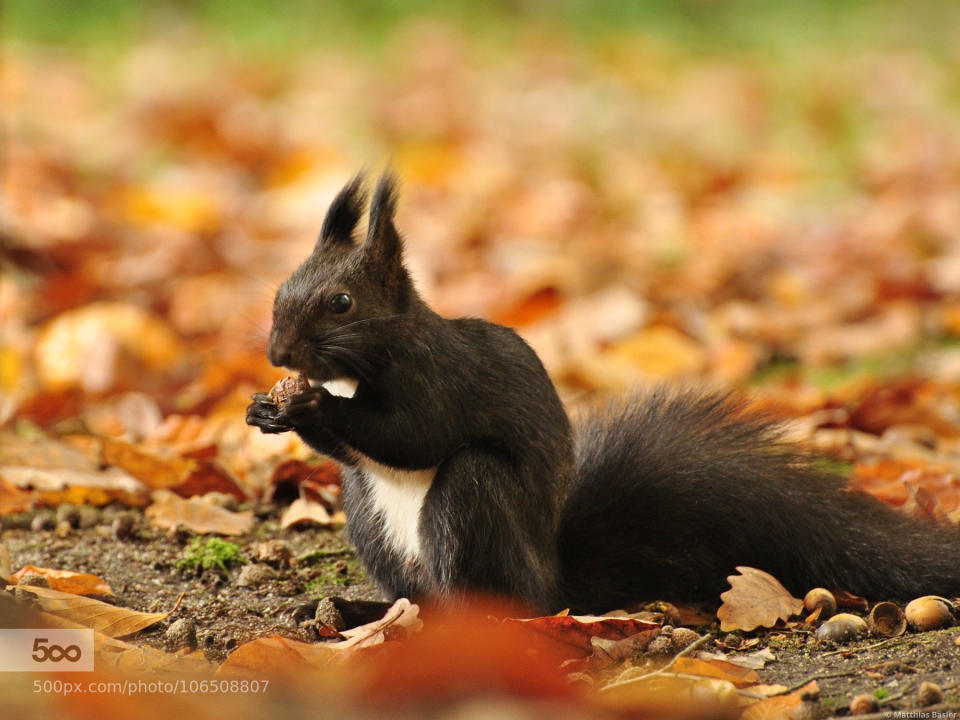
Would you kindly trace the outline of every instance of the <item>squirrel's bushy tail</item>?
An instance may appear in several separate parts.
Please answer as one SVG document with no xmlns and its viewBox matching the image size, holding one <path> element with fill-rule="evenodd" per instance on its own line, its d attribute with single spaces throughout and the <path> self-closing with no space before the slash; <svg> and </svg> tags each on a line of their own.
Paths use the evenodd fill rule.
<svg viewBox="0 0 960 720">
<path fill-rule="evenodd" d="M 800 449 L 781 440 L 777 423 L 746 409 L 743 402 L 722 394 L 707 395 L 659 390 L 621 400 L 587 416 L 578 426 L 575 479 L 559 526 L 558 547 L 568 605 L 597 612 L 648 598 L 679 599 L 714 599 L 728 586 L 725 579 L 741 564 L 769 571 L 797 596 L 816 586 L 848 590 L 871 599 L 907 599 L 923 594 L 960 594 L 960 531 L 904 516 L 872 497 L 847 489 L 844 479 L 821 468 Z"/>
</svg>

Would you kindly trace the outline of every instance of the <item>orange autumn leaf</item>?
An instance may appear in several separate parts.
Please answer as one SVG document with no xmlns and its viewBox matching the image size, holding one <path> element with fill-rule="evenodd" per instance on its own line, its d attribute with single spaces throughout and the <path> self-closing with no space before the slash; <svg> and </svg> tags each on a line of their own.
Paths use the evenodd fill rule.
<svg viewBox="0 0 960 720">
<path fill-rule="evenodd" d="M 343 651 L 371 647 L 382 644 L 388 637 L 399 638 L 418 632 L 423 625 L 418 616 L 420 608 L 405 598 L 399 598 L 386 612 L 382 618 L 341 633 L 346 639 L 336 642 L 317 644 L 308 644 L 274 635 L 257 639 L 242 645 L 234 651 L 217 671 L 217 676 L 255 675 L 260 674 L 285 675 L 291 672 L 301 674 L 308 669 L 321 669 L 344 658 Z"/>
<path fill-rule="evenodd" d="M 679 657 L 672 665 L 670 671 L 675 673 L 714 678 L 728 681 L 738 687 L 744 687 L 759 682 L 759 677 L 756 671 L 751 669 L 742 667 L 722 660 L 702 660 L 697 658 Z"/>
<path fill-rule="evenodd" d="M 9 576 L 9 582 L 16 584 L 27 574 L 38 574 L 47 578 L 50 588 L 58 591 L 80 595 L 112 595 L 113 591 L 107 583 L 97 576 L 92 574 L 74 572 L 66 570 L 36 567 L 32 565 L 26 565 L 16 572 Z"/>
<path fill-rule="evenodd" d="M 815 679 L 792 693 L 766 698 L 755 703 L 746 709 L 741 717 L 741 720 L 781 720 L 792 717 L 792 712 L 803 705 L 805 699 L 815 699 L 819 694 L 819 688 Z"/>
<path fill-rule="evenodd" d="M 119 440 L 104 438 L 102 442 L 102 455 L 105 462 L 123 469 L 152 489 L 169 489 L 184 497 L 189 497 L 215 491 L 232 495 L 241 501 L 247 499 L 247 494 L 230 474 L 214 460 L 206 458 L 185 458 L 169 453 L 164 454 Z"/>
</svg>

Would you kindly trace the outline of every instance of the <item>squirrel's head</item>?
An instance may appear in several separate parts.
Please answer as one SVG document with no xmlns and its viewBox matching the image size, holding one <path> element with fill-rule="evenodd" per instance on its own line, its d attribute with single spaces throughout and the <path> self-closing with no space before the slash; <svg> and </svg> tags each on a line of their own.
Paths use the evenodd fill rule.
<svg viewBox="0 0 960 720">
<path fill-rule="evenodd" d="M 307 378 L 321 382 L 344 376 L 361 379 L 374 368 L 373 346 L 383 321 L 407 314 L 418 298 L 402 259 L 402 239 L 394 224 L 396 194 L 394 178 L 386 173 L 379 181 L 370 203 L 367 233 L 363 240 L 356 238 L 356 228 L 365 209 L 367 195 L 360 176 L 356 177 L 339 192 L 329 208 L 313 252 L 278 290 L 274 304 L 268 356 L 272 364 L 298 370 Z"/>
</svg>

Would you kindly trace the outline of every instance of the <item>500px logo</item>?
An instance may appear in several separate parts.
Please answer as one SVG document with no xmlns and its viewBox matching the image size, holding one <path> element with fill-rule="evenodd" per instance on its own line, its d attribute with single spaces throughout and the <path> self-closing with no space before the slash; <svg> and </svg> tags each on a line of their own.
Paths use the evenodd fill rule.
<svg viewBox="0 0 960 720">
<path fill-rule="evenodd" d="M 27 671 L 88 672 L 94 669 L 93 651 L 94 645 L 94 631 L 90 629 L 72 629 L 68 630 L 52 629 L 0 629 L 0 671 L 22 672 Z"/>
<path fill-rule="evenodd" d="M 34 638 L 32 658 L 38 662 L 67 660 L 69 662 L 76 662 L 80 660 L 82 656 L 82 651 L 79 645 L 73 644 L 65 647 L 58 645 L 45 645 L 49 642 L 49 638 Z"/>
</svg>

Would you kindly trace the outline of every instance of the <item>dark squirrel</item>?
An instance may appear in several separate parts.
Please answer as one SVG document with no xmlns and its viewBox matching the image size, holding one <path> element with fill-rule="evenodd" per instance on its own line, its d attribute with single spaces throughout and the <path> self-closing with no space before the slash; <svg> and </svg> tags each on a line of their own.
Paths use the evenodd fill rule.
<svg viewBox="0 0 960 720">
<path fill-rule="evenodd" d="M 455 599 L 470 592 L 507 596 L 543 612 L 564 608 L 600 612 L 648 598 L 715 599 L 738 564 L 770 572 L 796 595 L 816 586 L 845 589 L 872 598 L 908 598 L 927 593 L 960 594 L 960 532 L 904 516 L 865 494 L 848 490 L 843 479 L 823 469 L 800 449 L 781 440 L 778 425 L 727 395 L 659 390 L 624 398 L 584 417 L 574 429 L 537 354 L 513 330 L 479 319 L 442 319 L 421 300 L 402 261 L 402 240 L 394 224 L 395 187 L 386 175 L 372 194 L 366 239 L 354 237 L 367 201 L 360 177 L 348 184 L 333 201 L 312 254 L 277 291 L 268 354 L 271 363 L 298 371 L 312 386 L 279 404 L 260 392 L 248 408 L 247 422 L 269 433 L 296 431 L 311 447 L 338 460 L 344 467 L 343 497 L 350 537 L 370 573 L 391 597 Z"/>
</svg>

